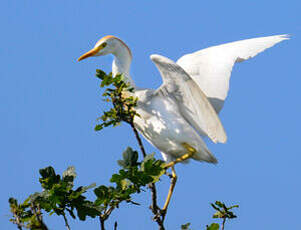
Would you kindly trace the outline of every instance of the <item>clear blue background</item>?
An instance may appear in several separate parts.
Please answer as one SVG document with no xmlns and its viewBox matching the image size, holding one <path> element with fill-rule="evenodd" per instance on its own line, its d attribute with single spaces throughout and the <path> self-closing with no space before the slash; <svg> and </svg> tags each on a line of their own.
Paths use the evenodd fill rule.
<svg viewBox="0 0 301 230">
<path fill-rule="evenodd" d="M 112 56 L 97 58 L 77 63 L 76 59 L 91 48 L 98 39 L 109 34 L 122 38 L 132 50 L 134 56 L 132 68 L 132 75 L 138 86 L 156 88 L 161 84 L 161 78 L 149 58 L 149 54 L 158 53 L 175 60 L 184 54 L 209 46 L 242 39 L 285 33 L 292 33 L 292 39 L 281 43 L 250 60 L 236 65 L 232 73 L 230 95 L 220 116 L 228 135 L 228 144 L 210 144 L 210 149 L 220 161 L 217 166 L 195 162 L 176 166 L 179 178 L 166 221 L 166 229 L 179 229 L 181 224 L 192 221 L 192 229 L 205 229 L 205 225 L 211 223 L 213 211 L 208 203 L 218 200 L 224 201 L 228 204 L 239 203 L 238 218 L 228 223 L 226 229 L 232 230 L 277 229 L 301 229 L 300 218 L 300 196 L 301 192 L 300 171 L 301 152 L 300 147 L 300 89 L 301 81 L 300 68 L 301 6 L 298 0 L 283 1 L 267 0 L 240 1 L 236 0 L 220 1 L 168 1 L 154 0 L 150 1 L 132 0 L 127 1 L 75 0 L 29 1 L 9 0 L 1 2 L 0 26 L 1 30 L 0 41 L 0 98 L 1 152 L 0 229 L 17 229 L 8 220 L 10 215 L 7 200 L 11 195 L 22 200 L 31 193 L 40 190 L 38 169 L 51 165 L 60 173 L 72 164 L 78 172 L 77 185 L 87 185 L 93 182 L 100 184 L 109 184 L 110 175 L 118 170 L 116 161 L 127 146 L 137 146 L 130 128 L 125 125 L 97 133 L 93 130 L 97 118 L 105 107 L 100 96 L 99 81 L 94 77 L 95 69 L 100 68 L 110 72 Z M 118 219 L 119 229 L 158 229 L 151 219 L 149 190 L 134 199 L 142 204 L 141 207 L 121 205 L 120 209 L 115 211 L 107 223 L 107 228 L 112 230 L 114 221 Z M 89 224 L 70 220 L 72 229 L 99 229 L 98 220 L 89 220 Z M 51 229 L 64 229 L 63 220 L 53 216 L 45 219 Z M 158 187 L 161 205 L 164 201 L 168 188 L 168 179 L 164 178 Z M 157 150 L 145 142 L 148 153 Z M 88 196 L 93 199 L 93 192 Z"/>
</svg>

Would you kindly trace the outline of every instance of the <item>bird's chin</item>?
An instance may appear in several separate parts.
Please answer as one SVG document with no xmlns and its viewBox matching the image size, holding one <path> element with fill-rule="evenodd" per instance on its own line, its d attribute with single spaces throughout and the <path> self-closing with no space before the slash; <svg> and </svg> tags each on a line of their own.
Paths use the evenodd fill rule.
<svg viewBox="0 0 301 230">
<path fill-rule="evenodd" d="M 95 55 L 93 56 L 105 56 L 111 53 L 109 52 L 104 52 L 106 51 L 98 53 Z"/>
</svg>

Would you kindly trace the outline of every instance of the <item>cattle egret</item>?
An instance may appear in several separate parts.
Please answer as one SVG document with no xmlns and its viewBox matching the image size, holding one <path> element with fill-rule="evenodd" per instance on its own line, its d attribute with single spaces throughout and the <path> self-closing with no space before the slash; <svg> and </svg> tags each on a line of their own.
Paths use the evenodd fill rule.
<svg viewBox="0 0 301 230">
<path fill-rule="evenodd" d="M 172 169 L 173 177 L 176 178 L 174 168 L 174 164 L 191 158 L 198 161 L 203 161 L 211 163 L 217 163 L 216 159 L 207 147 L 203 139 L 204 137 L 208 137 L 215 143 L 225 143 L 227 139 L 226 134 L 217 114 L 219 113 L 222 108 L 228 93 L 230 76 L 234 64 L 248 59 L 284 40 L 289 39 L 287 35 L 280 35 L 243 40 L 211 47 L 189 54 L 183 56 L 176 63 L 165 57 L 158 55 L 151 55 L 150 57 L 158 69 L 162 77 L 163 83 L 158 89 L 147 89 L 136 87 L 130 75 L 130 67 L 132 59 L 132 55 L 130 49 L 123 41 L 116 37 L 110 35 L 104 37 L 97 42 L 94 48 L 80 57 L 78 61 L 94 56 L 101 56 L 113 53 L 114 57 L 112 68 L 113 76 L 119 73 L 123 74 L 126 81 L 128 81 L 134 89 L 134 94 L 138 99 L 136 111 L 140 116 L 135 116 L 134 121 L 134 125 L 149 142 L 161 151 L 163 158 Z M 169 195 L 163 209 L 166 211 L 174 185 L 170 189 Z"/>
</svg>

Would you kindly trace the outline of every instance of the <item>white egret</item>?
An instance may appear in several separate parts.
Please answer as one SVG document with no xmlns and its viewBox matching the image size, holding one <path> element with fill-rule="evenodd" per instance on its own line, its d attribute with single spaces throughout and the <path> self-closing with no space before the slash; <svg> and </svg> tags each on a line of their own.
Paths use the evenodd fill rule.
<svg viewBox="0 0 301 230">
<path fill-rule="evenodd" d="M 113 53 L 114 57 L 112 68 L 113 75 L 120 73 L 124 74 L 125 78 L 131 85 L 135 89 L 134 94 L 138 99 L 137 112 L 140 116 L 136 116 L 134 120 L 135 126 L 148 141 L 160 150 L 165 161 L 170 162 L 168 166 L 172 166 L 173 176 L 176 177 L 173 166 L 176 163 L 191 158 L 198 161 L 203 161 L 211 163 L 216 163 L 217 161 L 206 145 L 202 138 L 207 136 L 215 143 L 219 142 L 224 143 L 227 138 L 225 132 L 217 114 L 222 108 L 229 89 L 229 82 L 232 69 L 234 64 L 248 59 L 284 40 L 288 39 L 288 35 L 278 35 L 266 37 L 256 38 L 238 41 L 208 48 L 181 57 L 176 63 L 163 56 L 155 55 L 151 55 L 151 59 L 155 64 L 161 74 L 164 83 L 156 90 L 150 89 L 144 89 L 136 87 L 130 75 L 130 67 L 132 59 L 132 55 L 130 50 L 124 42 L 115 36 L 105 36 L 97 42 L 94 48 L 80 57 L 77 61 L 93 56 L 101 56 Z M 173 188 L 171 186 L 168 198 L 162 210 L 166 210 Z"/>
</svg>

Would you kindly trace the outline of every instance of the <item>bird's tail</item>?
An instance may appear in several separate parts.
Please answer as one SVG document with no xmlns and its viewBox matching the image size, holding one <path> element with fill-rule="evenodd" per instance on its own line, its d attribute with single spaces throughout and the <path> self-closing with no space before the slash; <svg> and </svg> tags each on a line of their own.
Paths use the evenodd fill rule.
<svg viewBox="0 0 301 230">
<path fill-rule="evenodd" d="M 204 161 L 206 162 L 215 164 L 218 163 L 217 159 L 215 157 L 210 151 L 207 147 L 206 144 L 202 139 L 199 143 L 198 141 L 198 147 L 196 148 L 197 152 L 191 157 L 195 160 L 200 161 Z"/>
</svg>

